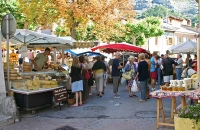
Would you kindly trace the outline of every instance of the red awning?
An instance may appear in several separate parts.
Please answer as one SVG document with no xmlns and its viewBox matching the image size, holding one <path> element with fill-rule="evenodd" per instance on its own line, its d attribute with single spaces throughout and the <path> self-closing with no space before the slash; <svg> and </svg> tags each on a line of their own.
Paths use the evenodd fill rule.
<svg viewBox="0 0 200 130">
<path fill-rule="evenodd" d="M 115 44 L 111 44 L 99 46 L 93 48 L 90 50 L 94 51 L 98 49 L 99 49 L 104 52 L 107 53 L 113 53 L 118 51 L 123 52 L 128 52 L 143 53 L 150 53 L 148 52 L 144 49 L 140 47 L 125 43 L 117 43 Z"/>
</svg>

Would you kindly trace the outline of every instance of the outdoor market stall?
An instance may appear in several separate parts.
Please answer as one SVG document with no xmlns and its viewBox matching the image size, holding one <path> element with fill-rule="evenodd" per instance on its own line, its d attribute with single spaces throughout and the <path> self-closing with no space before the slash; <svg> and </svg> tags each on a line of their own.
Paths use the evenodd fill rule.
<svg viewBox="0 0 200 130">
<path fill-rule="evenodd" d="M 200 90 L 199 83 L 197 83 L 197 79 L 193 79 L 193 82 L 195 82 L 189 85 L 190 84 L 186 85 L 191 87 L 193 85 L 196 90 L 191 90 L 184 85 L 186 82 L 185 83 L 178 86 L 175 86 L 172 82 L 178 82 L 180 83 L 182 81 L 171 80 L 171 81 L 172 85 L 169 87 L 162 86 L 160 90 L 154 91 L 150 93 L 151 97 L 156 98 L 157 100 L 157 114 L 156 127 L 159 128 L 159 126 L 174 126 L 173 121 L 174 121 L 174 117 L 177 113 L 176 105 L 176 99 L 177 97 L 181 97 L 181 109 L 183 109 L 186 105 L 186 98 L 190 98 L 195 100 L 195 103 L 198 103 L 198 101 L 200 98 Z M 172 98 L 171 107 L 171 116 L 170 118 L 166 118 L 164 113 L 164 109 L 162 101 L 163 98 Z M 192 81 L 192 79 L 185 79 L 187 80 L 191 83 Z M 160 115 L 162 120 L 161 122 L 160 120 Z"/>
<path fill-rule="evenodd" d="M 53 91 L 58 89 L 59 88 L 63 87 L 62 81 L 66 79 L 66 74 L 69 72 L 64 71 L 64 74 L 62 68 L 58 66 L 56 67 L 54 66 L 45 70 L 43 70 L 39 72 L 32 72 L 32 65 L 29 63 L 24 62 L 23 64 L 23 68 L 22 72 L 18 72 L 16 69 L 12 68 L 4 68 L 4 72 L 6 79 L 8 83 L 8 90 L 13 92 L 18 107 L 23 110 L 30 110 L 34 113 L 35 109 L 40 108 L 53 103 Z M 23 29 L 24 30 L 18 29 L 15 34 L 11 41 L 13 45 L 14 44 L 23 43 L 20 50 L 23 56 L 27 56 L 27 46 L 34 48 L 41 47 L 45 48 L 46 47 L 53 48 L 54 50 L 54 55 L 56 52 L 56 48 L 66 48 L 73 48 L 73 42 L 76 40 L 71 40 L 64 38 L 60 38 L 55 36 L 44 34 L 38 32 L 34 32 L 29 30 Z M 3 64 L 6 66 L 6 65 L 10 66 L 9 64 L 9 60 Z M 70 79 L 68 78 L 67 78 L 68 81 Z"/>
</svg>

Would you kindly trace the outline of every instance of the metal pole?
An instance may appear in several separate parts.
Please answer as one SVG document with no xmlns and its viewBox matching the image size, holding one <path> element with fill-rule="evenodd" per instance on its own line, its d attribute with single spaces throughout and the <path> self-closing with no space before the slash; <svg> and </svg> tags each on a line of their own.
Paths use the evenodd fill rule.
<svg viewBox="0 0 200 130">
<path fill-rule="evenodd" d="M 200 34 L 198 34 L 198 36 L 197 40 L 198 38 L 197 43 L 197 58 L 199 59 L 197 63 L 197 70 L 198 68 L 197 73 L 197 78 L 199 83 L 200 81 L 200 70 L 199 72 L 200 66 L 200 62 L 199 64 L 200 58 Z M 200 0 L 198 0 L 198 13 L 199 17 L 198 15 L 199 19 L 199 26 L 200 24 Z"/>
<path fill-rule="evenodd" d="M 62 48 L 62 64 L 64 64 L 64 48 Z"/>
<path fill-rule="evenodd" d="M 54 66 L 56 63 L 56 58 L 57 60 L 56 53 L 56 48 L 54 46 Z"/>
<path fill-rule="evenodd" d="M 10 80 L 9 77 L 10 79 L 9 72 L 10 67 L 9 64 L 9 32 L 10 28 L 9 21 L 10 20 L 9 15 L 6 15 L 6 43 L 7 57 L 6 56 L 7 62 L 7 85 L 8 89 L 7 87 L 8 93 L 9 95 L 10 93 Z"/>
</svg>

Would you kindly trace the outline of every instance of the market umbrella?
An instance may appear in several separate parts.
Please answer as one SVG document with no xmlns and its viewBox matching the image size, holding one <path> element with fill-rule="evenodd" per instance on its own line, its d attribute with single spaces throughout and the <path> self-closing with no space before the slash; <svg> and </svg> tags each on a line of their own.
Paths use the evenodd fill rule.
<svg viewBox="0 0 200 130">
<path fill-rule="evenodd" d="M 114 44 L 109 44 L 95 47 L 90 50 L 94 51 L 98 49 L 99 49 L 104 52 L 107 53 L 113 53 L 118 51 L 123 52 L 128 52 L 143 53 L 148 53 L 146 50 L 140 47 L 136 46 L 126 43 L 118 43 Z"/>
<path fill-rule="evenodd" d="M 14 44 L 21 43 L 23 43 L 29 45 L 42 45 L 46 44 L 47 45 L 52 45 L 50 44 L 55 45 L 53 44 L 59 45 L 57 44 L 72 46 L 75 41 L 73 38 L 63 37 L 64 38 L 60 37 L 56 37 L 55 35 L 50 35 L 38 32 L 36 32 L 26 29 L 17 29 L 15 34 L 14 37 L 12 37 L 10 41 Z"/>
<path fill-rule="evenodd" d="M 187 41 L 183 43 L 179 44 L 178 44 L 169 48 L 168 50 L 172 53 L 175 54 L 184 53 L 185 54 L 192 53 L 196 53 L 197 51 L 197 43 L 190 40 Z"/>
</svg>

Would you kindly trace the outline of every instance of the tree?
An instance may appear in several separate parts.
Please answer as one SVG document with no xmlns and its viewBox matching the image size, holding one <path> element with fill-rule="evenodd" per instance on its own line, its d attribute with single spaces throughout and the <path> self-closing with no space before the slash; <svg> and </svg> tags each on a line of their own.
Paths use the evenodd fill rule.
<svg viewBox="0 0 200 130">
<path fill-rule="evenodd" d="M 167 8 L 164 6 L 157 6 L 150 8 L 145 11 L 140 15 L 137 16 L 138 19 L 143 19 L 149 17 L 153 17 L 151 16 L 156 17 L 158 17 L 163 18 L 167 16 L 167 15 L 171 15 L 177 17 L 183 18 L 184 16 L 180 14 L 179 13 L 174 11 L 175 10 L 171 10 Z"/>
<path fill-rule="evenodd" d="M 118 27 L 121 32 L 121 33 L 117 35 L 112 35 L 114 36 L 110 39 L 118 42 L 126 42 L 132 44 L 137 44 L 135 45 L 140 46 L 144 44 L 145 44 L 146 40 L 147 39 L 152 37 L 156 37 L 160 36 L 165 33 L 164 32 L 161 28 L 161 22 L 159 18 L 155 17 L 149 17 L 142 21 L 137 24 L 129 23 L 125 24 L 125 25 L 120 27 L 119 25 L 115 26 Z"/>
<path fill-rule="evenodd" d="M 72 37 L 76 39 L 76 30 L 79 29 L 86 30 L 88 26 L 88 23 L 93 23 L 96 32 L 93 32 L 100 38 L 107 38 L 107 35 L 110 29 L 111 31 L 113 27 L 112 23 L 123 20 L 123 19 L 128 21 L 133 18 L 134 14 L 132 1 L 130 0 L 74 0 L 30 0 L 18 0 L 20 4 L 19 3 L 20 10 L 26 17 L 26 21 L 30 24 L 34 23 L 43 28 L 51 28 L 53 23 L 56 23 L 59 27 L 67 29 L 66 30 L 65 34 L 70 33 Z"/>
<path fill-rule="evenodd" d="M 0 3 L 0 20 L 1 22 L 3 18 L 7 13 L 11 13 L 15 18 L 17 23 L 17 28 L 23 28 L 24 26 L 24 20 L 25 20 L 23 15 L 21 14 L 23 13 L 19 13 L 18 10 L 19 10 L 17 6 L 17 4 L 18 4 L 16 0 L 1 0 Z"/>
</svg>

